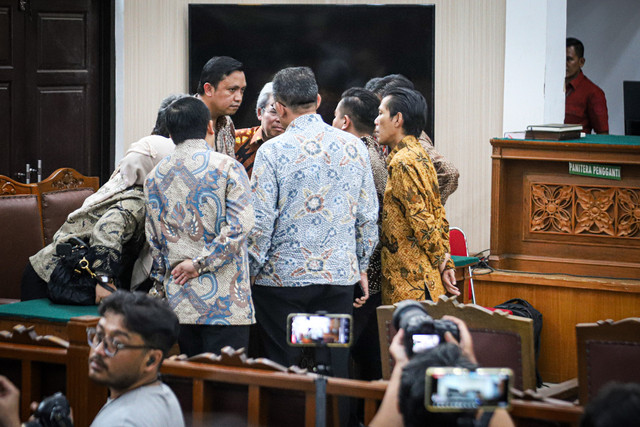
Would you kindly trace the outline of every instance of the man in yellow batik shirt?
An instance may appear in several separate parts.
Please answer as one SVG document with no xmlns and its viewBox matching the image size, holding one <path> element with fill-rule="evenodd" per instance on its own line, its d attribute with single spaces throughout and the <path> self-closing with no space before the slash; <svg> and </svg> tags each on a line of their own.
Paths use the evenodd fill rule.
<svg viewBox="0 0 640 427">
<path fill-rule="evenodd" d="M 459 295 L 454 274 L 454 266 L 449 254 L 449 226 L 441 203 L 436 172 L 427 154 L 417 139 L 426 123 L 426 101 L 418 91 L 404 88 L 394 88 L 385 93 L 379 108 L 379 114 L 375 121 L 375 132 L 380 144 L 389 146 L 390 152 L 387 161 L 389 175 L 384 195 L 382 227 L 382 304 L 391 304 L 407 299 L 423 300 L 430 299 L 435 301 L 447 291 L 454 295 Z"/>
</svg>

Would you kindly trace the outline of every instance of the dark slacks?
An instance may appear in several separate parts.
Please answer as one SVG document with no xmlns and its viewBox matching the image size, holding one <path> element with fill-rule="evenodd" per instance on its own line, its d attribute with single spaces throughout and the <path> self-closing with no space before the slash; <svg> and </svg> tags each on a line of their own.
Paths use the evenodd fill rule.
<svg viewBox="0 0 640 427">
<path fill-rule="evenodd" d="M 353 314 L 353 298 L 354 286 L 318 285 L 299 287 L 273 287 L 256 285 L 252 289 L 259 335 L 265 357 L 285 366 L 298 365 L 303 357 L 303 352 L 300 347 L 292 347 L 287 344 L 287 316 L 291 313 L 314 313 L 319 310 L 323 310 L 330 314 Z M 330 347 L 330 354 L 334 376 L 348 378 L 348 365 L 349 349 L 344 347 Z"/>
<path fill-rule="evenodd" d="M 250 325 L 203 325 L 181 324 L 178 340 L 180 351 L 190 357 L 206 352 L 211 352 L 219 355 L 222 348 L 226 346 L 230 346 L 237 350 L 241 348 L 248 349 L 249 339 L 249 333 Z"/>
</svg>

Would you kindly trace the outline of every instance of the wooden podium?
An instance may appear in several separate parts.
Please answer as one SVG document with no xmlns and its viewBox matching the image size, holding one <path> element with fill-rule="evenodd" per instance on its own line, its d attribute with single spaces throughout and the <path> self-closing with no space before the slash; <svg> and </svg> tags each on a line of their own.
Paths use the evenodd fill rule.
<svg viewBox="0 0 640 427">
<path fill-rule="evenodd" d="M 500 271 L 484 276 L 475 276 L 478 304 L 492 306 L 516 297 L 526 299 L 543 314 L 544 321 L 539 366 L 544 381 L 559 382 L 577 376 L 575 324 L 582 322 L 593 322 L 610 318 L 614 320 L 640 315 L 640 137 L 590 135 L 578 140 L 556 141 L 493 139 L 491 246 L 490 265 Z M 620 179 L 607 179 L 603 177 L 576 175 L 585 172 L 605 172 L 613 176 L 620 173 Z"/>
</svg>

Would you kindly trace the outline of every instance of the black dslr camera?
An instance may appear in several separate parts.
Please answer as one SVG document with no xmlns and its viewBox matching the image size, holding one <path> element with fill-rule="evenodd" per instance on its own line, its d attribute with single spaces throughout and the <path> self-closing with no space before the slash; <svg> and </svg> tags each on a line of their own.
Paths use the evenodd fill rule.
<svg viewBox="0 0 640 427">
<path fill-rule="evenodd" d="M 65 395 L 59 392 L 46 398 L 41 401 L 33 416 L 36 419 L 23 424 L 25 427 L 73 427 L 73 423 L 70 417 L 70 408 L 69 403 Z"/>
<path fill-rule="evenodd" d="M 457 341 L 460 341 L 459 331 L 456 324 L 447 320 L 434 320 L 418 302 L 414 300 L 406 300 L 397 304 L 396 309 L 393 314 L 393 324 L 396 330 L 402 329 L 406 332 L 404 338 L 407 355 L 411 357 L 416 353 L 423 352 L 440 344 L 445 342 L 444 337 L 445 332 L 449 331 Z"/>
</svg>

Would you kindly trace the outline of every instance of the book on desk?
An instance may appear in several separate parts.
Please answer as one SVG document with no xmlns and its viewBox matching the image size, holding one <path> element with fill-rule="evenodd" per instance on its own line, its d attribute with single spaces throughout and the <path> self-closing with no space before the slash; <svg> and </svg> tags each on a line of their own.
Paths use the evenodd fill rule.
<svg viewBox="0 0 640 427">
<path fill-rule="evenodd" d="M 537 140 L 537 139 L 548 140 L 561 140 L 578 139 L 581 137 L 582 125 L 578 124 L 546 124 L 542 125 L 531 125 L 527 127 L 525 138 Z"/>
</svg>

